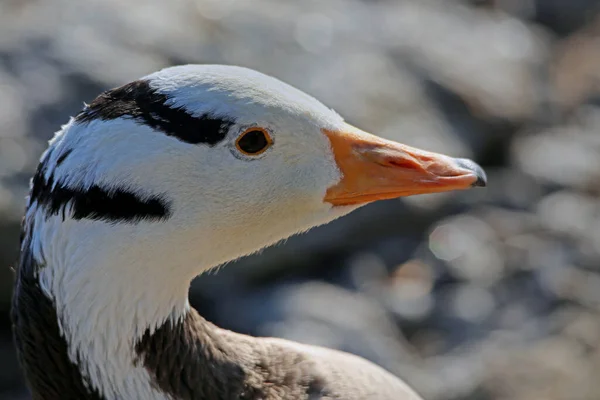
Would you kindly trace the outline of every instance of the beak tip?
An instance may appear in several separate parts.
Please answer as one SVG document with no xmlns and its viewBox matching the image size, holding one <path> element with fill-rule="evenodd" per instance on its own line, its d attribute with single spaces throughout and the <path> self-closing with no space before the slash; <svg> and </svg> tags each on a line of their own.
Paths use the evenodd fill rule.
<svg viewBox="0 0 600 400">
<path fill-rule="evenodd" d="M 472 185 L 472 187 L 487 187 L 487 176 L 484 170 L 476 163 L 471 160 L 467 159 L 456 159 L 457 164 L 461 167 L 469 170 L 473 172 L 477 179 Z"/>
<path fill-rule="evenodd" d="M 477 175 L 477 179 L 473 184 L 472 186 L 475 187 L 486 187 L 487 185 L 487 178 L 484 172 L 483 175 Z"/>
</svg>

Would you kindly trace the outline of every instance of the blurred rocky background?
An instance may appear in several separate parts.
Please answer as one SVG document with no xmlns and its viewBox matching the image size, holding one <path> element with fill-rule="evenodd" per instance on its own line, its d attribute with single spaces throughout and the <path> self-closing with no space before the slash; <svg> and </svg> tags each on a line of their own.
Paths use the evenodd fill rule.
<svg viewBox="0 0 600 400">
<path fill-rule="evenodd" d="M 343 219 L 198 279 L 191 290 L 192 301 L 208 318 L 221 326 L 255 335 L 271 335 L 342 349 L 364 356 L 403 377 L 428 399 L 600 400 L 600 32 L 600 2 L 593 0 L 309 0 L 173 0 L 169 1 L 115 0 L 3 0 L 0 4 L 0 308 L 0 399 L 27 399 L 27 393 L 15 360 L 8 317 L 12 279 L 10 268 L 17 256 L 20 219 L 29 180 L 49 137 L 100 92 L 166 66 L 183 63 L 224 63 L 248 66 L 277 77 L 319 98 L 361 128 L 408 144 L 477 160 L 488 170 L 490 187 L 466 192 L 408 198 L 368 206 Z"/>
</svg>

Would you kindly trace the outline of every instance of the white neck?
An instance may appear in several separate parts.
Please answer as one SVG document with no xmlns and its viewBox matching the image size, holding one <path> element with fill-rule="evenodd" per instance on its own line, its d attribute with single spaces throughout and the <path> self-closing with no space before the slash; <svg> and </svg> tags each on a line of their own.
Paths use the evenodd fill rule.
<svg viewBox="0 0 600 400">
<path fill-rule="evenodd" d="M 107 224 L 106 228 L 117 231 L 117 235 L 109 236 L 101 232 L 98 237 L 90 236 L 90 230 L 86 231 L 86 240 L 69 243 L 68 239 L 81 237 L 79 231 L 86 228 L 86 224 L 99 222 L 63 221 L 58 217 L 46 218 L 42 213 L 36 216 L 36 230 L 33 238 L 34 256 L 44 265 L 39 272 L 39 279 L 43 292 L 54 301 L 62 332 L 68 344 L 70 359 L 80 367 L 82 373 L 102 394 L 107 400 L 129 398 L 166 399 L 165 394 L 154 389 L 149 376 L 141 363 L 136 363 L 135 343 L 148 331 L 152 333 L 165 322 L 181 320 L 189 310 L 188 289 L 193 275 L 182 274 L 177 262 L 182 260 L 172 254 L 160 253 L 165 247 L 148 245 L 141 250 L 127 247 L 125 243 L 118 243 L 118 239 L 127 238 L 128 230 L 135 234 L 133 229 L 127 225 L 111 226 Z M 70 235 L 57 234 L 66 229 Z M 158 277 L 156 269 L 162 269 Z M 107 244 L 111 237 L 115 241 Z"/>
</svg>

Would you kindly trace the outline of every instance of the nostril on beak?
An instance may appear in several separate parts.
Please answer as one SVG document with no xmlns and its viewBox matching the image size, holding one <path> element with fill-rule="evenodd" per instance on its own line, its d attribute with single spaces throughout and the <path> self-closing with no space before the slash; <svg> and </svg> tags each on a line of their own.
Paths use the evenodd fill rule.
<svg viewBox="0 0 600 400">
<path fill-rule="evenodd" d="M 487 186 L 487 177 L 485 171 L 476 163 L 471 160 L 462 158 L 454 159 L 458 165 L 462 168 L 469 170 L 475 173 L 477 179 L 472 186 L 477 187 L 483 187 Z"/>
<path fill-rule="evenodd" d="M 405 159 L 388 159 L 382 165 L 388 166 L 391 167 L 396 167 L 406 169 L 418 169 L 418 165 L 413 161 Z"/>
</svg>

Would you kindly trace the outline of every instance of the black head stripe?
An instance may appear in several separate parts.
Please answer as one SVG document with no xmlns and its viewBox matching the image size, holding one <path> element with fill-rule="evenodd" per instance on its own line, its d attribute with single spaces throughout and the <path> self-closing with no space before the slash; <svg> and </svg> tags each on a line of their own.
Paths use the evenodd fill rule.
<svg viewBox="0 0 600 400">
<path fill-rule="evenodd" d="M 223 140 L 234 121 L 229 119 L 207 114 L 197 117 L 193 116 L 181 107 L 172 107 L 168 105 L 170 98 L 166 95 L 158 92 L 150 86 L 147 81 L 139 80 L 103 93 L 99 96 L 81 112 L 76 116 L 75 120 L 81 123 L 88 123 L 96 119 L 105 120 L 120 118 L 130 118 L 149 126 L 168 135 L 190 144 L 207 144 L 212 146 Z"/>
<path fill-rule="evenodd" d="M 70 188 L 55 182 L 53 173 L 46 179 L 48 171 L 48 155 L 40 164 L 32 182 L 32 187 L 30 195 L 30 205 L 36 202 L 38 206 L 43 208 L 49 215 L 65 215 L 68 205 L 71 205 L 71 218 L 78 220 L 83 219 L 102 220 L 104 221 L 134 223 L 144 220 L 163 220 L 170 216 L 169 203 L 161 196 L 142 197 L 138 194 L 126 189 L 107 189 L 94 185 L 87 188 Z"/>
</svg>

